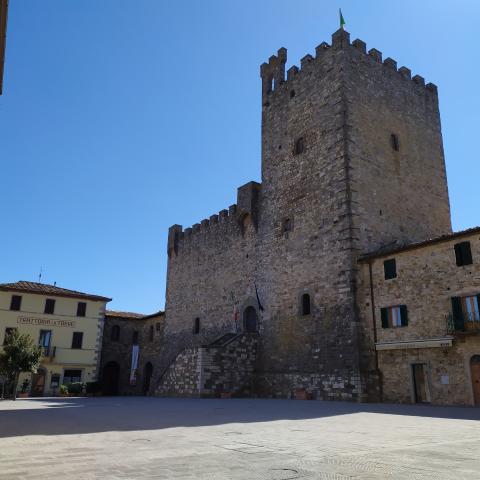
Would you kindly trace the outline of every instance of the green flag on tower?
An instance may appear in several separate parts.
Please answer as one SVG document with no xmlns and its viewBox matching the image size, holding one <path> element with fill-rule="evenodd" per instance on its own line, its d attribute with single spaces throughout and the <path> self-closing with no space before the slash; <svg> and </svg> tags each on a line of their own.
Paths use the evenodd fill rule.
<svg viewBox="0 0 480 480">
<path fill-rule="evenodd" d="M 341 9 L 339 9 L 340 23 L 340 28 L 343 29 L 345 24 L 345 21 L 343 16 L 342 13 Z"/>
</svg>

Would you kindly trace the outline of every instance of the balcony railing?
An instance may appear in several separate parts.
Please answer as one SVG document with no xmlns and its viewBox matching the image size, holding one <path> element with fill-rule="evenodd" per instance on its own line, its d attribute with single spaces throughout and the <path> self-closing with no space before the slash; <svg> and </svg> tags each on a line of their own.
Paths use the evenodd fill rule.
<svg viewBox="0 0 480 480">
<path fill-rule="evenodd" d="M 473 313 L 467 313 L 469 314 L 464 313 L 461 315 L 457 315 L 449 314 L 447 317 L 447 333 L 464 332 L 480 332 L 480 316 L 477 312 Z"/>
<path fill-rule="evenodd" d="M 47 358 L 54 358 L 56 354 L 56 346 L 43 346 L 43 356 Z"/>
</svg>

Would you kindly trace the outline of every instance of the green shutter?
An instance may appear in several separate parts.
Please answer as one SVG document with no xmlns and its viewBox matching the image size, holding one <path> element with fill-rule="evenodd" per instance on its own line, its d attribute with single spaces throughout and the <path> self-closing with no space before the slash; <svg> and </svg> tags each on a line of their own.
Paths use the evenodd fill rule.
<svg viewBox="0 0 480 480">
<path fill-rule="evenodd" d="M 382 328 L 387 328 L 389 327 L 388 320 L 388 309 L 386 308 L 381 308 L 381 316 Z"/>
<path fill-rule="evenodd" d="M 402 327 L 408 325 L 408 317 L 407 306 L 405 305 L 401 305 L 400 307 L 401 319 L 401 323 Z"/>
<path fill-rule="evenodd" d="M 462 309 L 461 298 L 459 297 L 452 297 L 451 302 L 452 300 L 452 310 L 454 326 L 456 331 L 464 331 L 465 328 L 464 323 L 464 318 Z"/>
</svg>

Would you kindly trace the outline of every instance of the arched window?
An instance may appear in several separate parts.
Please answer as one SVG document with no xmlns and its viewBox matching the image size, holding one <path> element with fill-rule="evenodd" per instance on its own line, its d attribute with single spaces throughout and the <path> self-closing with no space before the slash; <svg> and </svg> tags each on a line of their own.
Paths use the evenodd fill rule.
<svg viewBox="0 0 480 480">
<path fill-rule="evenodd" d="M 120 337 L 120 328 L 118 325 L 114 325 L 111 330 L 111 340 L 114 341 L 119 341 Z"/>
<path fill-rule="evenodd" d="M 132 337 L 132 341 L 133 345 L 138 345 L 139 335 L 139 333 L 136 329 L 135 331 L 134 329 Z"/>
<path fill-rule="evenodd" d="M 248 306 L 245 310 L 243 314 L 243 318 L 244 328 L 245 331 L 251 333 L 257 332 L 258 328 L 257 327 L 257 314 L 256 309 L 252 306 Z"/>
<path fill-rule="evenodd" d="M 149 341 L 152 342 L 154 341 L 154 327 L 152 324 L 149 329 Z"/>
<path fill-rule="evenodd" d="M 302 136 L 295 141 L 294 150 L 294 154 L 296 155 L 300 154 L 304 152 L 304 139 Z"/>
<path fill-rule="evenodd" d="M 301 298 L 301 309 L 302 315 L 310 315 L 311 311 L 311 305 L 310 296 L 308 293 L 304 293 Z"/>
<path fill-rule="evenodd" d="M 196 317 L 198 318 L 195 318 L 194 323 L 193 333 L 195 334 L 199 334 L 200 332 L 200 318 Z"/>
</svg>

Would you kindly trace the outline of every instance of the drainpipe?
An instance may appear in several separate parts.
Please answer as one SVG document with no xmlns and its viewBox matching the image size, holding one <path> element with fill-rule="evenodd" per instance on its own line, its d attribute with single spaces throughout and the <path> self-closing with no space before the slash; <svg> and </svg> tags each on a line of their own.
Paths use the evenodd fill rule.
<svg viewBox="0 0 480 480">
<path fill-rule="evenodd" d="M 372 259 L 368 260 L 369 271 L 370 293 L 370 300 L 372 313 L 373 333 L 374 346 L 375 356 L 375 366 L 379 376 L 380 399 L 383 400 L 383 384 L 379 368 L 378 353 L 376 348 L 377 338 L 378 340 L 377 332 L 376 315 L 375 300 L 373 282 L 372 263 Z"/>
</svg>

